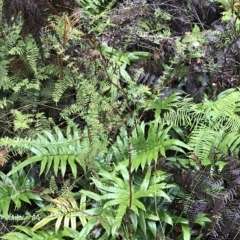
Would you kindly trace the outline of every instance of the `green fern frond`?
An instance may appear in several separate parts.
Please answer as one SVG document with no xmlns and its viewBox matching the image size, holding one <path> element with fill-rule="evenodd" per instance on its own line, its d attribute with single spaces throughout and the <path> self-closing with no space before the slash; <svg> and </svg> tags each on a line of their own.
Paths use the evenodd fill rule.
<svg viewBox="0 0 240 240">
<path fill-rule="evenodd" d="M 38 162 L 41 164 L 40 171 L 40 176 L 44 171 L 46 175 L 53 165 L 53 172 L 57 175 L 60 168 L 62 176 L 66 174 L 67 166 L 69 166 L 75 179 L 76 178 L 78 169 L 77 165 L 80 165 L 82 169 L 86 172 L 87 166 L 91 166 L 92 162 L 95 157 L 96 152 L 91 150 L 93 146 L 89 138 L 88 131 L 86 130 L 80 135 L 76 129 L 72 129 L 69 126 L 66 133 L 66 138 L 60 129 L 56 127 L 55 130 L 55 134 L 48 131 L 43 131 L 43 134 L 38 134 L 36 139 L 26 138 L 24 139 L 17 137 L 13 139 L 7 138 L 7 137 L 0 140 L 1 144 L 10 149 L 16 150 L 20 152 L 20 153 L 27 150 L 33 154 L 33 156 L 27 159 L 22 162 L 8 173 L 8 177 L 9 176 L 28 165 Z M 102 147 L 97 140 L 96 145 L 96 151 Z"/>
<path fill-rule="evenodd" d="M 28 178 L 26 173 L 23 169 L 17 173 L 15 173 L 10 177 L 1 172 L 0 173 L 0 211 L 4 216 L 8 216 L 9 214 L 10 209 L 10 205 L 14 205 L 15 209 L 18 209 L 25 203 L 31 204 L 31 201 L 35 201 L 38 205 L 42 200 L 40 196 L 38 194 L 31 191 L 36 185 L 36 183 Z M 13 170 L 15 166 L 16 165 L 13 165 Z"/>
<path fill-rule="evenodd" d="M 157 162 L 160 156 L 165 156 L 167 150 L 173 150 L 181 152 L 184 152 L 183 148 L 191 150 L 191 148 L 179 140 L 175 139 L 171 139 L 169 132 L 171 127 L 164 128 L 165 124 L 161 124 L 157 121 L 153 121 L 148 124 L 142 123 L 136 126 L 129 138 L 126 130 L 122 129 L 119 135 L 115 144 L 113 145 L 112 150 L 117 162 L 123 162 L 127 166 L 129 163 L 129 157 L 132 164 L 132 169 L 135 170 L 139 168 L 140 165 L 143 168 L 150 165 L 152 161 Z M 148 127 L 148 133 L 145 132 Z"/>
<path fill-rule="evenodd" d="M 116 236 L 118 230 L 121 225 L 123 217 L 127 212 L 128 207 L 135 213 L 139 216 L 146 211 L 146 209 L 142 201 L 145 198 L 158 197 L 166 199 L 168 202 L 170 199 L 164 190 L 171 186 L 163 183 L 167 175 L 163 172 L 157 172 L 162 176 L 156 177 L 157 173 L 155 172 L 153 173 L 149 167 L 147 171 L 139 185 L 133 183 L 132 192 L 130 191 L 128 169 L 121 163 L 117 165 L 113 172 L 109 172 L 101 169 L 99 173 L 101 177 L 100 179 L 92 178 L 93 182 L 99 190 L 101 194 L 96 194 L 90 191 L 84 190 L 80 191 L 88 197 L 104 205 L 101 215 L 101 218 L 107 210 L 108 216 L 111 211 L 113 216 L 112 216 L 107 219 L 111 220 L 111 234 L 113 237 Z M 109 225 L 108 228 L 104 222 L 100 224 L 102 224 L 106 231 L 109 231 Z M 142 221 L 145 221 L 143 216 Z M 131 197 L 132 201 L 129 201 Z"/>
<path fill-rule="evenodd" d="M 64 240 L 67 238 L 63 237 L 63 236 L 62 232 L 55 233 L 54 231 L 55 230 L 51 228 L 49 229 L 41 230 L 34 232 L 32 231 L 31 227 L 23 226 L 18 226 L 20 225 L 16 226 L 15 227 L 15 231 L 10 232 L 1 237 L 0 238 L 3 239 L 8 240 L 13 239 L 32 240 L 51 240 L 56 239 L 60 240 Z"/>
<path fill-rule="evenodd" d="M 224 135 L 224 131 L 223 130 L 217 131 L 213 130 L 213 129 L 206 126 L 200 126 L 196 128 L 195 128 L 191 134 L 190 137 L 188 145 L 193 149 L 194 154 L 198 157 L 201 162 L 201 164 L 205 166 L 211 164 L 211 160 L 213 152 L 218 147 L 222 140 Z"/>
<path fill-rule="evenodd" d="M 193 129 L 200 124 L 208 125 L 215 129 L 219 126 L 219 129 L 223 129 L 228 132 L 235 131 L 239 131 L 240 127 L 240 117 L 238 114 L 240 108 L 239 103 L 240 95 L 240 91 L 234 91 L 232 90 L 225 93 L 226 94 L 222 93 L 220 97 L 215 102 L 204 99 L 203 103 L 197 104 L 193 103 L 191 98 L 186 98 L 180 103 L 176 104 L 176 110 L 173 109 L 164 115 L 164 118 L 167 123 L 171 125 L 185 126 L 189 126 Z"/>
</svg>

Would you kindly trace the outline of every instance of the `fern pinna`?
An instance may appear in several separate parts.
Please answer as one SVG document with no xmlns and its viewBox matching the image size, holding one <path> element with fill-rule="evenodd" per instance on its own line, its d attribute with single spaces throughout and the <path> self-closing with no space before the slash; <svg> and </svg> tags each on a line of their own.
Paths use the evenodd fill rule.
<svg viewBox="0 0 240 240">
<path fill-rule="evenodd" d="M 240 222 L 239 211 L 239 200 L 240 166 L 240 162 L 237 156 L 227 155 L 220 152 L 212 156 L 214 161 L 219 161 L 216 155 L 220 155 L 221 162 L 224 166 L 219 171 L 219 167 L 216 166 L 214 172 L 212 173 L 205 169 L 198 170 L 186 170 L 178 168 L 172 166 L 170 170 L 173 174 L 172 177 L 179 187 L 180 191 L 175 197 L 173 202 L 169 206 L 170 212 L 184 216 L 188 219 L 193 227 L 199 214 L 203 214 L 210 219 L 207 227 L 204 231 L 204 239 L 208 239 L 211 235 L 211 239 L 237 239 L 240 237 L 239 226 Z M 195 226 L 194 228 L 196 237 L 201 234 L 202 229 Z"/>
</svg>

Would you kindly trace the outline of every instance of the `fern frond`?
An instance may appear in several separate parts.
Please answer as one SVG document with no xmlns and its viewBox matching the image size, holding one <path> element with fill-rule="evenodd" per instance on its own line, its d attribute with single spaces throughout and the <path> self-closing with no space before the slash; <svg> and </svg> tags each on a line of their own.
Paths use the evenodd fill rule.
<svg viewBox="0 0 240 240">
<path fill-rule="evenodd" d="M 80 165 L 83 170 L 86 172 L 87 166 L 91 166 L 93 159 L 97 156 L 94 156 L 95 152 L 91 150 L 93 145 L 89 139 L 88 131 L 86 130 L 80 135 L 76 129 L 72 129 L 69 127 L 65 136 L 59 128 L 55 128 L 55 134 L 48 131 L 44 131 L 43 134 L 38 134 L 36 139 L 27 138 L 23 139 L 18 137 L 13 139 L 7 138 L 7 137 L 0 140 L 1 144 L 11 149 L 19 151 L 20 153 L 24 150 L 27 150 L 35 155 L 25 160 L 21 163 L 18 166 L 8 173 L 9 176 L 26 166 L 33 163 L 40 162 L 41 165 L 40 172 L 41 175 L 44 171 L 47 175 L 52 165 L 55 175 L 57 175 L 60 168 L 62 176 L 64 176 L 67 169 L 67 165 L 69 165 L 71 169 L 73 175 L 76 179 L 78 169 L 77 165 Z M 97 141 L 96 143 L 97 145 L 96 150 L 102 147 Z"/>
<path fill-rule="evenodd" d="M 76 200 L 73 196 L 69 197 L 68 198 L 68 199 L 61 197 L 54 199 L 49 200 L 55 205 L 53 206 L 49 206 L 44 208 L 44 211 L 51 212 L 49 213 L 51 214 L 44 218 L 35 225 L 32 229 L 34 232 L 47 224 L 51 221 L 55 221 L 55 232 L 58 232 L 62 223 L 65 227 L 69 227 L 71 224 L 71 228 L 75 230 L 77 226 L 77 220 L 76 216 L 72 216 L 75 214 L 84 209 L 80 209 L 82 208 L 82 204 L 79 205 Z M 85 199 L 85 195 L 83 194 L 84 199 Z"/>
<path fill-rule="evenodd" d="M 164 118 L 167 123 L 171 125 L 190 126 L 193 130 L 198 124 L 203 124 L 207 126 L 210 126 L 215 129 L 223 129 L 227 132 L 235 131 L 236 133 L 240 128 L 240 117 L 238 114 L 240 107 L 239 105 L 240 91 L 235 91 L 231 90 L 230 92 L 222 93 L 218 100 L 214 102 L 206 99 L 202 103 L 198 104 L 194 104 L 191 98 L 186 98 L 180 103 L 176 104 L 176 110 L 172 109 L 167 113 L 165 114 Z"/>
<path fill-rule="evenodd" d="M 129 158 L 131 158 L 132 165 L 132 169 L 135 170 L 139 168 L 140 165 L 143 168 L 150 165 L 152 161 L 156 162 L 161 155 L 165 156 L 167 150 L 173 150 L 181 152 L 184 152 L 183 148 L 191 150 L 191 147 L 190 147 L 179 140 L 170 138 L 169 131 L 171 127 L 165 128 L 163 127 L 166 125 L 158 123 L 158 121 L 153 121 L 148 124 L 143 122 L 136 127 L 128 138 L 126 130 L 122 129 L 119 135 L 115 144 L 113 145 L 112 150 L 117 162 L 122 162 L 128 166 Z M 145 132 L 148 127 L 148 133 Z"/>
<path fill-rule="evenodd" d="M 188 145 L 193 149 L 194 154 L 200 159 L 201 163 L 205 166 L 211 164 L 211 160 L 213 152 L 220 144 L 224 136 L 224 132 L 223 130 L 219 131 L 216 131 L 206 126 L 200 126 L 196 128 L 195 128 L 191 134 L 190 137 Z"/>
<path fill-rule="evenodd" d="M 10 177 L 1 172 L 0 173 L 0 211 L 4 216 L 8 216 L 10 209 L 10 205 L 12 204 L 14 205 L 16 209 L 18 209 L 25 203 L 31 204 L 31 201 L 33 201 L 40 203 L 42 200 L 40 196 L 38 194 L 31 191 L 36 185 L 34 181 L 29 179 L 25 171 L 23 169 L 21 172 L 15 173 Z M 13 165 L 13 170 L 15 166 L 16 165 Z"/>
<path fill-rule="evenodd" d="M 41 239 L 48 240 L 52 239 L 65 240 L 65 237 L 63 237 L 63 233 L 61 232 L 56 233 L 54 230 L 55 229 L 49 228 L 44 230 L 40 230 L 35 232 L 33 232 L 31 228 L 32 227 L 16 225 L 18 226 L 15 226 L 15 230 L 11 232 L 7 233 L 3 236 L 0 238 L 7 240 L 13 239 L 17 239 L 32 240 L 37 240 Z"/>
</svg>

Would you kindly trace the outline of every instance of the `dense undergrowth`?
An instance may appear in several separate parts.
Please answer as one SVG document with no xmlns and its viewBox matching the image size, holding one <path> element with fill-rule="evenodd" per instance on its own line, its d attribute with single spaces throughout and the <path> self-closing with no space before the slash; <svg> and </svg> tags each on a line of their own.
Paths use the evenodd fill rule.
<svg viewBox="0 0 240 240">
<path fill-rule="evenodd" d="M 1 0 L 0 65 L 0 135 L 0 203 L 1 239 L 73 239 L 78 240 L 89 239 L 157 239 L 166 240 L 239 239 L 240 213 L 239 205 L 240 165 L 239 157 L 240 131 L 239 51 L 240 47 L 240 2 L 232 0 L 208 0 L 200 1 L 174 0 L 162 1 L 72 0 L 65 1 Z"/>
</svg>

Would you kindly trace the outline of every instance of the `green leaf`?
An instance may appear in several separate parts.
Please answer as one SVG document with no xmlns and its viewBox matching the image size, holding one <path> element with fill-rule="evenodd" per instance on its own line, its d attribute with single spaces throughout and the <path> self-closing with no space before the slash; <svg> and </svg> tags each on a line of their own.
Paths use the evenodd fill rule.
<svg viewBox="0 0 240 240">
<path fill-rule="evenodd" d="M 139 223 L 142 230 L 145 236 L 146 236 L 146 223 L 145 214 L 143 210 L 139 210 Z"/>
<path fill-rule="evenodd" d="M 47 166 L 45 172 L 45 174 L 46 176 L 51 168 L 54 157 L 55 156 L 50 156 L 48 157 Z"/>
<path fill-rule="evenodd" d="M 47 156 L 43 156 L 43 157 L 41 161 L 41 165 L 40 169 L 39 176 L 44 172 L 46 165 L 48 161 L 48 157 Z"/>
<path fill-rule="evenodd" d="M 181 227 L 182 227 L 183 235 L 183 240 L 190 240 L 191 238 L 191 229 L 189 225 L 186 225 L 182 224 Z"/>
<path fill-rule="evenodd" d="M 54 171 L 56 177 L 58 172 L 60 161 L 60 156 L 55 156 L 54 159 Z"/>
<path fill-rule="evenodd" d="M 29 199 L 25 193 L 20 193 L 19 199 L 27 203 L 31 204 L 31 201 L 30 203 Z"/>
<path fill-rule="evenodd" d="M 73 175 L 76 180 L 77 176 L 77 166 L 75 162 L 75 156 L 71 155 L 70 157 L 69 155 L 68 162 L 71 168 L 72 172 Z"/>
<path fill-rule="evenodd" d="M 152 55 L 148 52 L 142 52 L 138 51 L 140 52 L 132 52 L 128 53 L 127 57 L 131 60 L 130 61 L 145 60 L 147 59 Z"/>
<path fill-rule="evenodd" d="M 167 223 L 172 226 L 173 226 L 173 220 L 171 216 L 167 213 L 163 211 L 160 210 L 158 213 L 159 218 L 163 221 Z"/>
<path fill-rule="evenodd" d="M 98 223 L 98 219 L 92 218 L 90 218 L 90 219 L 87 223 L 82 229 L 80 232 L 78 237 L 74 239 L 76 240 L 80 240 L 87 239 L 87 236 L 88 238 L 90 232 Z"/>
<path fill-rule="evenodd" d="M 5 239 L 14 240 L 12 239 L 17 240 L 33 240 L 32 237 L 29 237 L 22 233 L 18 232 L 11 232 L 9 233 L 8 233 L 1 237 L 0 238 Z"/>
<path fill-rule="evenodd" d="M 147 220 L 147 223 L 148 227 L 153 235 L 155 237 L 156 237 L 157 231 L 157 226 L 155 221 Z"/>
<path fill-rule="evenodd" d="M 131 210 L 130 217 L 132 224 L 133 230 L 136 231 L 137 229 L 138 221 L 138 217 L 136 213 L 132 211 Z"/>
<path fill-rule="evenodd" d="M 63 155 L 62 157 L 61 155 L 61 170 L 62 176 L 64 176 L 66 171 L 67 165 L 68 156 L 67 155 Z"/>
<path fill-rule="evenodd" d="M 47 217 L 46 217 L 37 223 L 32 229 L 32 231 L 35 231 L 41 228 L 51 221 L 57 218 L 57 216 L 52 216 L 54 217 L 49 216 Z"/>
<path fill-rule="evenodd" d="M 116 236 L 116 232 L 117 230 L 120 226 L 122 222 L 122 219 L 123 217 L 126 212 L 127 206 L 125 201 L 124 203 L 122 203 L 118 206 L 117 210 L 117 214 L 115 220 L 115 221 L 112 227 L 112 235 L 115 236 Z"/>
<path fill-rule="evenodd" d="M 6 196 L 8 197 L 1 198 L 0 201 L 1 209 L 3 213 L 4 216 L 7 216 L 8 214 L 9 209 L 11 200 L 10 197 L 11 196 Z"/>
<path fill-rule="evenodd" d="M 100 202 L 102 200 L 102 196 L 93 192 L 85 190 L 81 190 L 81 194 L 82 193 L 86 195 L 90 198 L 98 202 Z"/>
<path fill-rule="evenodd" d="M 148 168 L 147 173 L 146 173 L 143 181 L 140 187 L 140 191 L 141 189 L 143 191 L 148 189 L 150 179 L 151 175 L 151 170 L 152 169 Z"/>
<path fill-rule="evenodd" d="M 37 194 L 32 192 L 25 192 L 24 194 L 30 199 L 32 199 L 38 201 L 43 201 L 43 200 L 37 192 Z"/>
<path fill-rule="evenodd" d="M 208 223 L 212 222 L 211 219 L 207 218 L 205 213 L 201 213 L 199 214 L 198 214 L 195 220 L 195 223 L 197 223 L 203 227 L 204 227 L 206 223 Z"/>
<path fill-rule="evenodd" d="M 58 231 L 61 225 L 62 221 L 64 217 L 64 215 L 59 215 L 57 218 L 57 220 L 55 224 L 55 232 L 59 232 Z"/>
<path fill-rule="evenodd" d="M 70 215 L 75 217 L 76 215 L 76 217 L 87 216 L 92 215 L 90 216 L 96 215 L 96 216 L 100 215 L 103 211 L 103 208 L 101 207 L 95 207 L 97 208 L 93 208 L 82 211 L 84 212 L 79 212 L 73 213 Z"/>
<path fill-rule="evenodd" d="M 17 172 L 19 170 L 23 168 L 28 165 L 35 163 L 41 160 L 42 159 L 38 157 L 40 156 L 35 156 L 28 158 L 29 159 L 23 161 L 23 162 L 19 164 L 15 167 L 9 172 L 8 172 L 7 176 L 11 176 L 12 174 Z"/>
<path fill-rule="evenodd" d="M 120 73 L 124 80 L 128 81 L 126 82 L 130 82 L 133 80 L 131 78 L 125 69 L 126 67 L 126 66 L 124 63 L 120 68 Z"/>
</svg>

